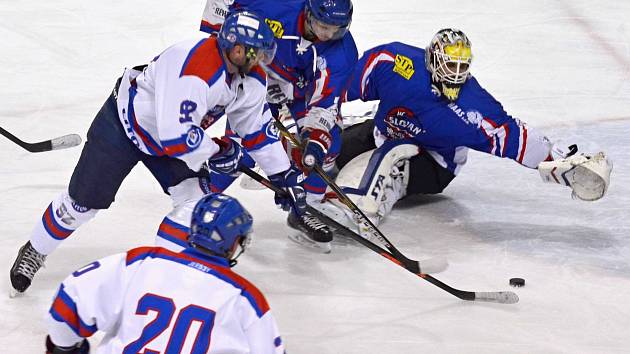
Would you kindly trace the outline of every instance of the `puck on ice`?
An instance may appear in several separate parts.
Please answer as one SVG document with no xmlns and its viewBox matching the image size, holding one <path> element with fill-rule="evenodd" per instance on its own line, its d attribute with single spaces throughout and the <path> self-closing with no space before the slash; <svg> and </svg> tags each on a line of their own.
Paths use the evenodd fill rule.
<svg viewBox="0 0 630 354">
<path fill-rule="evenodd" d="M 525 285 L 525 280 L 522 278 L 512 278 L 509 280 L 509 284 L 514 287 L 521 287 Z"/>
</svg>

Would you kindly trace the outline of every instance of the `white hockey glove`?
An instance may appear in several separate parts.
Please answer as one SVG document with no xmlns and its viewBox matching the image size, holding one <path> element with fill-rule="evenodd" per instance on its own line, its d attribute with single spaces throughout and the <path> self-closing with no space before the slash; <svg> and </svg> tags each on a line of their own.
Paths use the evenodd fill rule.
<svg viewBox="0 0 630 354">
<path fill-rule="evenodd" d="M 588 201 L 594 201 L 603 197 L 607 191 L 610 181 L 610 174 L 612 170 L 612 163 L 606 156 L 604 152 L 600 152 L 595 154 L 576 154 L 577 150 L 577 146 L 571 144 L 567 154 L 565 149 L 560 149 L 554 145 L 552 149 L 552 154 L 556 159 L 552 161 L 547 161 L 541 162 L 538 166 L 539 173 L 544 182 L 553 183 L 569 186 L 572 190 L 572 196 L 581 200 Z"/>
</svg>

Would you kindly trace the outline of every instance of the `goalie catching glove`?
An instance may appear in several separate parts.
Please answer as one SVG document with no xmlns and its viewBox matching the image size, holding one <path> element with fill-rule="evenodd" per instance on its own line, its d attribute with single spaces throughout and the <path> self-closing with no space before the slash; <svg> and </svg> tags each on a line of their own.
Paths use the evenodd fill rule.
<svg viewBox="0 0 630 354">
<path fill-rule="evenodd" d="M 555 146 L 552 150 L 552 154 L 557 158 L 552 161 L 547 161 L 541 162 L 537 167 L 543 181 L 550 183 L 555 183 L 568 186 L 572 189 L 572 195 L 580 200 L 589 201 L 594 201 L 603 197 L 607 191 L 610 180 L 610 174 L 612 170 L 612 163 L 606 156 L 604 152 L 600 152 L 595 154 L 576 154 L 577 150 L 577 146 L 571 145 L 567 154 Z"/>
<path fill-rule="evenodd" d="M 221 139 L 213 138 L 213 140 L 219 147 L 219 151 L 207 160 L 206 168 L 211 171 L 216 173 L 232 175 L 237 173 L 240 161 L 243 155 L 242 148 L 236 141 L 228 137 L 222 137 Z"/>
</svg>

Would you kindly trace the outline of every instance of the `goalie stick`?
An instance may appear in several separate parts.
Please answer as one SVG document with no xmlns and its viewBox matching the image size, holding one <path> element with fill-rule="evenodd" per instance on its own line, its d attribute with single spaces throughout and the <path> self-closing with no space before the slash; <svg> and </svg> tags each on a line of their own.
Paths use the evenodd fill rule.
<svg viewBox="0 0 630 354">
<path fill-rule="evenodd" d="M 35 153 L 68 148 L 76 146 L 81 143 L 81 137 L 77 134 L 70 134 L 62 136 L 56 138 L 34 143 L 30 143 L 23 141 L 1 127 L 0 128 L 0 134 L 1 134 L 16 144 L 28 151 Z"/>
<path fill-rule="evenodd" d="M 500 303 L 505 304 L 512 304 L 519 301 L 518 295 L 510 291 L 480 292 L 467 291 L 454 288 L 448 285 L 428 274 L 408 268 L 391 253 L 372 242 L 349 229 L 310 206 L 307 206 L 308 211 L 321 218 L 328 224 L 330 224 L 344 235 L 353 239 L 397 265 L 462 300 Z M 271 182 L 246 166 L 240 166 L 239 170 L 276 193 L 282 194 L 286 194 L 286 191 L 273 185 Z M 421 263 L 417 261 L 412 261 L 418 264 L 422 269 Z"/>
</svg>

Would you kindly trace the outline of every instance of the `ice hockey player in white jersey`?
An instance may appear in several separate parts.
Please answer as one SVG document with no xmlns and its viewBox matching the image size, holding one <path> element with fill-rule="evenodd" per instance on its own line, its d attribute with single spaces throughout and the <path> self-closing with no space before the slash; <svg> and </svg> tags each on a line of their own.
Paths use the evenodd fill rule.
<svg viewBox="0 0 630 354">
<path fill-rule="evenodd" d="M 575 197 L 585 200 L 595 200 L 603 197 L 607 189 L 612 165 L 603 153 L 589 154 L 577 153 L 577 148 L 551 142 L 543 133 L 506 113 L 501 104 L 483 88 L 470 72 L 472 54 L 470 41 L 463 32 L 451 28 L 438 31 L 426 50 L 398 42 L 380 45 L 365 52 L 358 62 L 347 87 L 346 100 L 380 101 L 373 118 L 343 130 L 341 152 L 336 165 L 341 168 L 336 180 L 376 224 L 391 211 L 394 203 L 407 195 L 441 193 L 466 163 L 468 150 L 472 149 L 499 157 L 510 159 L 527 168 L 537 169 L 544 181 L 570 186 Z M 336 203 L 312 205 L 334 213 Z M 336 214 L 342 220 L 346 220 L 344 213 Z"/>
<path fill-rule="evenodd" d="M 285 125 L 294 127 L 302 140 L 303 149 L 290 149 L 293 160 L 307 173 L 304 185 L 308 201 L 321 201 L 326 189 L 326 182 L 316 173 L 308 173 L 316 164 L 328 172 L 334 165 L 334 160 L 339 153 L 341 128 L 338 111 L 341 93 L 358 57 L 358 53 L 350 29 L 353 11 L 352 0 L 207 0 L 200 29 L 209 33 L 215 32 L 227 12 L 243 9 L 259 14 L 272 29 L 278 44 L 278 50 L 271 64 L 263 66 L 269 77 L 267 98 L 272 114 L 284 121 Z M 333 233 L 311 217 L 310 221 L 317 232 L 304 232 L 290 235 L 291 240 L 328 253 Z M 219 191 L 224 190 L 234 180 L 225 175 L 212 179 L 212 186 Z M 287 224 L 295 229 L 301 229 L 303 224 L 296 224 L 290 213 Z"/>
<path fill-rule="evenodd" d="M 231 270 L 237 259 L 250 243 L 253 219 L 236 199 L 222 194 L 209 194 L 198 201 L 192 213 L 191 228 L 185 249 L 180 253 L 157 247 L 140 247 L 93 262 L 77 270 L 64 280 L 56 294 L 47 317 L 48 336 L 46 341 L 47 353 L 87 353 L 90 344 L 85 340 L 99 330 L 106 333 L 95 353 L 269 353 L 284 353 L 284 345 L 266 299 L 254 285 Z"/>
<path fill-rule="evenodd" d="M 272 118 L 266 103 L 266 76 L 259 64 L 272 61 L 276 47 L 272 30 L 254 14 L 238 11 L 227 18 L 219 36 L 178 43 L 163 51 L 146 66 L 126 69 L 88 130 L 86 142 L 67 189 L 51 202 L 33 229 L 30 239 L 20 250 L 10 272 L 13 295 L 25 291 L 49 254 L 81 225 L 93 218 L 97 212 L 110 206 L 122 182 L 137 163 L 143 162 L 173 201 L 175 207 L 183 201 L 209 193 L 208 170 L 224 174 L 236 174 L 243 151 L 241 146 L 228 137 L 210 139 L 203 131 L 225 113 L 231 126 L 243 139 L 243 146 L 277 185 L 292 192 L 298 200 L 277 198 L 275 202 L 296 214 L 298 222 L 302 222 L 303 173 L 291 165 L 272 123 Z"/>
</svg>

